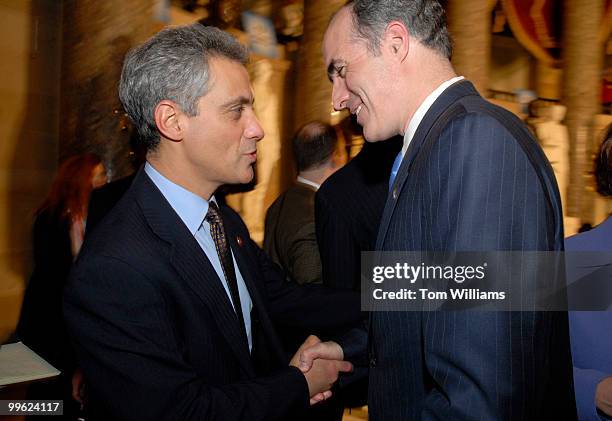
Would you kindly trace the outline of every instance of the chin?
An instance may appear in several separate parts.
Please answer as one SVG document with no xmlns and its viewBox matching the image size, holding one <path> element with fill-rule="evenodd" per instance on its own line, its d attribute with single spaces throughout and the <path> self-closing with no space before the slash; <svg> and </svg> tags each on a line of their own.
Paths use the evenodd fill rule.
<svg viewBox="0 0 612 421">
<path fill-rule="evenodd" d="M 366 140 L 371 143 L 387 140 L 395 136 L 396 134 L 382 130 L 371 129 L 369 130 L 364 126 L 363 134 L 365 139 Z"/>
<path fill-rule="evenodd" d="M 239 183 L 242 184 L 247 184 L 253 181 L 254 177 L 254 171 L 251 169 L 247 170 L 241 174 Z"/>
<path fill-rule="evenodd" d="M 375 132 L 370 130 L 369 132 L 365 126 L 363 132 L 363 133 L 365 140 L 372 143 L 384 140 L 379 134 Z"/>
</svg>

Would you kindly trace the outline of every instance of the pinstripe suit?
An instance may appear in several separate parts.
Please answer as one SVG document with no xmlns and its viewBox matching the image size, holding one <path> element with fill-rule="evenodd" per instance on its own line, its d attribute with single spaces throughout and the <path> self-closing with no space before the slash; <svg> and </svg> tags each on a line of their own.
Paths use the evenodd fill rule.
<svg viewBox="0 0 612 421">
<path fill-rule="evenodd" d="M 337 327 L 359 320 L 358 296 L 316 288 L 300 288 L 285 282 L 285 275 L 250 239 L 247 229 L 238 215 L 227 207 L 221 207 L 229 243 L 252 300 L 253 349 L 251 353 L 227 294 L 217 274 L 195 239 L 145 172 L 141 170 L 125 195 L 87 238 L 66 288 L 64 296 L 64 313 L 88 386 L 91 416 L 95 419 L 182 420 L 198 419 L 249 420 L 267 420 L 285 418 L 291 411 L 308 409 L 308 388 L 304 377 L 297 369 L 287 366 L 287 359 L 272 325 L 272 320 L 313 330 Z"/>
<path fill-rule="evenodd" d="M 331 287 L 360 290 L 361 252 L 373 250 L 379 225 L 388 191 L 388 182 L 393 160 L 401 148 L 401 138 L 397 137 L 384 142 L 365 143 L 361 151 L 347 164 L 329 177 L 317 192 L 315 198 L 315 216 L 316 234 L 321 260 L 324 284 Z"/>
<path fill-rule="evenodd" d="M 453 84 L 434 103 L 421 122 L 407 151 L 387 200 L 377 240 L 377 250 L 443 250 L 454 251 L 515 250 L 563 250 L 562 216 L 558 191 L 551 168 L 542 152 L 521 122 L 509 113 L 484 101 L 468 81 Z M 575 419 L 575 412 L 566 313 L 423 312 L 377 312 L 371 314 L 369 347 L 370 367 L 369 403 L 371 420 L 512 420 Z M 357 348 L 341 343 L 350 358 Z"/>
</svg>

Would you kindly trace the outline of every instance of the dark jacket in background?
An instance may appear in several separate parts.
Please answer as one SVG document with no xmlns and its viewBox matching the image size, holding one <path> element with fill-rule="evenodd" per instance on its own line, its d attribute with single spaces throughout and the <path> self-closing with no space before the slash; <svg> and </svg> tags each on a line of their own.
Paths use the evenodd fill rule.
<svg viewBox="0 0 612 421">
<path fill-rule="evenodd" d="M 402 145 L 402 137 L 387 141 L 372 143 L 366 142 L 360 152 L 346 165 L 330 176 L 316 193 L 315 208 L 316 234 L 322 266 L 322 273 L 324 284 L 331 287 L 360 290 L 360 272 L 361 252 L 373 250 L 379 225 L 389 188 L 388 182 L 393 162 Z"/>
<path fill-rule="evenodd" d="M 273 261 L 285 269 L 293 280 L 300 284 L 321 283 L 321 264 L 315 231 L 315 223 L 314 206 L 315 190 L 310 186 L 297 182 L 275 200 L 266 213 L 265 226 L 264 250 Z"/>
<path fill-rule="evenodd" d="M 86 230 L 86 235 L 88 235 L 93 229 L 103 218 L 117 203 L 129 188 L 134 180 L 136 172 L 128 176 L 111 182 L 92 191 L 89 203 Z"/>
<path fill-rule="evenodd" d="M 34 269 L 26 289 L 19 322 L 17 328 L 17 335 L 20 340 L 61 372 L 60 376 L 49 380 L 33 383 L 28 386 L 27 399 L 64 399 L 64 413 L 67 418 L 75 414 L 79 406 L 71 397 L 71 379 L 76 367 L 75 355 L 68 336 L 63 317 L 62 304 L 63 289 L 68 277 L 73 262 L 69 232 L 70 228 L 68 220 L 60 217 L 45 209 L 36 216 L 33 228 Z"/>
</svg>

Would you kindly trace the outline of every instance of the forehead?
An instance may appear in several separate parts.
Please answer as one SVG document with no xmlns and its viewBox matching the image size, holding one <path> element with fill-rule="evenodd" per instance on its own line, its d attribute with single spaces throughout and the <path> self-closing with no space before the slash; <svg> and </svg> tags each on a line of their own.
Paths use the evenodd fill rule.
<svg viewBox="0 0 612 421">
<path fill-rule="evenodd" d="M 345 7 L 336 14 L 330 23 L 324 37 L 323 46 L 323 55 L 327 67 L 333 60 L 343 60 L 347 52 L 350 51 L 356 42 L 352 36 L 352 17 L 349 9 Z"/>
<path fill-rule="evenodd" d="M 239 62 L 225 58 L 213 57 L 208 60 L 209 68 L 209 79 L 210 89 L 208 93 L 226 96 L 251 95 L 251 86 L 249 76 L 245 67 Z"/>
</svg>

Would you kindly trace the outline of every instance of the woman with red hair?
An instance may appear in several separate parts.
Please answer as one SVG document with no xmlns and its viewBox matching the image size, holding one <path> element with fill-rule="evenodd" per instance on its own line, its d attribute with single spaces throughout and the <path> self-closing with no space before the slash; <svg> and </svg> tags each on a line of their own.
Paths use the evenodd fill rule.
<svg viewBox="0 0 612 421">
<path fill-rule="evenodd" d="M 36 212 L 33 232 L 34 270 L 27 286 L 17 332 L 23 342 L 55 367 L 62 372 L 60 376 L 48 382 L 31 384 L 28 391 L 27 399 L 64 399 L 64 416 L 68 419 L 76 419 L 78 404 L 71 400 L 71 380 L 76 368 L 75 358 L 64 326 L 62 310 L 62 294 L 64 283 L 68 276 L 73 262 L 79 251 L 83 241 L 89 198 L 92 190 L 106 183 L 105 169 L 99 157 L 93 154 L 88 153 L 68 158 L 61 163 L 48 195 Z"/>
</svg>

